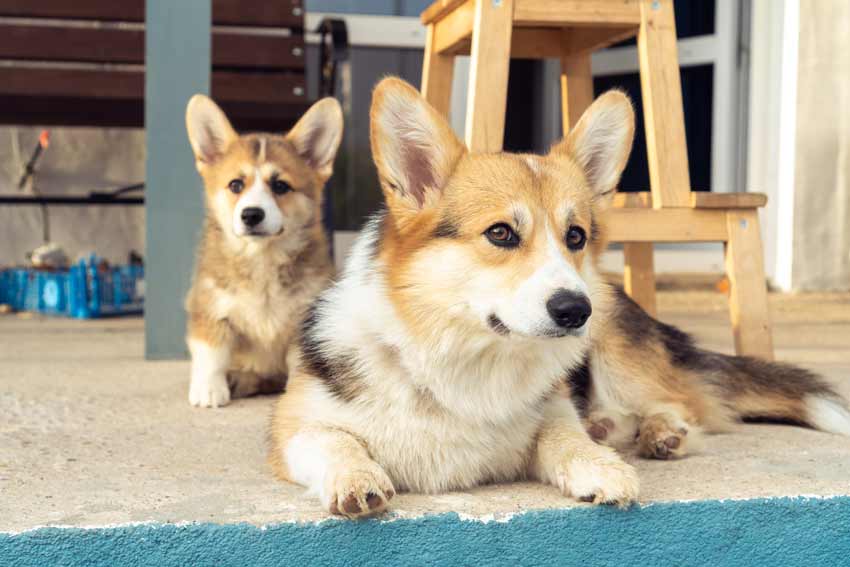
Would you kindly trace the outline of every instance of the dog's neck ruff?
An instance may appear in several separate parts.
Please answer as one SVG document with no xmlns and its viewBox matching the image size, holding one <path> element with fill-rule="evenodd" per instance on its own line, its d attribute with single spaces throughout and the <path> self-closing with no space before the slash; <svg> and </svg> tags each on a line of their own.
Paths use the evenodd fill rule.
<svg viewBox="0 0 850 567">
<path fill-rule="evenodd" d="M 373 223 L 366 228 L 356 244 L 342 280 L 324 296 L 327 303 L 324 312 L 327 320 L 320 331 L 324 343 L 339 356 L 349 356 L 356 367 L 362 369 L 366 381 L 376 388 L 396 386 L 385 381 L 398 381 L 400 386 L 429 392 L 438 405 L 461 418 L 479 421 L 502 421 L 540 405 L 564 379 L 568 371 L 580 364 L 588 344 L 586 338 L 529 338 L 499 335 L 483 325 L 478 329 L 447 323 L 444 328 L 434 329 L 428 337 L 414 337 L 397 313 L 386 293 L 386 286 L 375 250 L 378 233 Z"/>
</svg>

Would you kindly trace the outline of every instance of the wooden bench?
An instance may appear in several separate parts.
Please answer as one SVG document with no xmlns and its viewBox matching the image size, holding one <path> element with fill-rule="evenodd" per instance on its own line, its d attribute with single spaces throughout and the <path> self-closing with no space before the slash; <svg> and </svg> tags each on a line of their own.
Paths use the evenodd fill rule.
<svg viewBox="0 0 850 567">
<path fill-rule="evenodd" d="M 145 0 L 0 0 L 0 124 L 140 127 L 144 126 Z M 239 129 L 287 129 L 308 107 L 305 71 L 304 14 L 302 0 L 251 1 L 247 0 L 212 0 L 213 23 L 211 93 Z"/>
</svg>

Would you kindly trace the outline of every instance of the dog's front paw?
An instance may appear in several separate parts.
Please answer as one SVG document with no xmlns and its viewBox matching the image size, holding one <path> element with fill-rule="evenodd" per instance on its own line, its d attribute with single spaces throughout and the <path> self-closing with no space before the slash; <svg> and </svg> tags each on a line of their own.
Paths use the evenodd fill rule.
<svg viewBox="0 0 850 567">
<path fill-rule="evenodd" d="M 369 465 L 358 465 L 350 469 L 341 470 L 335 474 L 331 473 L 327 482 L 325 504 L 327 510 L 333 514 L 345 516 L 349 518 L 357 518 L 375 515 L 385 510 L 389 501 L 396 495 L 391 480 L 379 465 L 374 463 Z"/>
<path fill-rule="evenodd" d="M 215 408 L 225 406 L 229 403 L 231 398 L 230 389 L 225 376 L 217 377 L 193 377 L 190 384 L 189 395 L 189 401 L 191 405 L 199 407 Z"/>
<path fill-rule="evenodd" d="M 590 502 L 596 504 L 615 504 L 621 507 L 626 507 L 637 499 L 639 494 L 639 480 L 636 470 L 624 461 L 612 450 L 606 447 L 595 445 L 595 450 L 589 450 L 573 455 L 562 462 L 556 475 L 557 483 L 563 493 L 583 502 Z"/>
</svg>

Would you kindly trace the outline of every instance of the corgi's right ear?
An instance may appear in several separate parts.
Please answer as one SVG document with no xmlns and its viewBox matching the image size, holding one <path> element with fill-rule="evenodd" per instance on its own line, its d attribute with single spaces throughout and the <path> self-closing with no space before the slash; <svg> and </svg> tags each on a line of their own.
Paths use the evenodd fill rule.
<svg viewBox="0 0 850 567">
<path fill-rule="evenodd" d="M 388 207 L 400 218 L 415 214 L 438 199 L 458 161 L 465 151 L 465 147 L 455 135 L 446 119 L 428 104 L 412 86 L 400 79 L 391 77 L 381 81 L 374 90 L 370 115 L 370 135 L 372 152 Z"/>
<path fill-rule="evenodd" d="M 208 97 L 197 93 L 189 101 L 186 112 L 186 125 L 189 138 L 196 160 L 196 165 L 199 171 L 205 166 L 214 162 L 223 154 L 232 142 L 236 140 L 238 136 L 222 110 Z"/>
</svg>

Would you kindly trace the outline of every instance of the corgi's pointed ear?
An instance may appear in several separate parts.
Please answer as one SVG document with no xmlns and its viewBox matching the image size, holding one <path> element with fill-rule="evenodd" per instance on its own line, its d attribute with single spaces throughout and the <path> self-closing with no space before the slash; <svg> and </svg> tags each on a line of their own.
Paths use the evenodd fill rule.
<svg viewBox="0 0 850 567">
<path fill-rule="evenodd" d="M 381 81 L 374 90 L 370 115 L 370 130 L 371 146 L 381 185 L 391 210 L 401 208 L 413 213 L 438 199 L 459 158 L 464 154 L 465 148 L 455 135 L 446 119 L 428 104 L 413 87 L 400 79 L 391 77 Z"/>
<path fill-rule="evenodd" d="M 587 180 L 595 194 L 599 197 L 613 194 L 630 154 L 634 135 L 634 113 L 630 99 L 622 91 L 612 90 L 600 96 L 585 112 L 567 137 L 552 148 L 551 154 L 566 154 L 578 163 L 583 170 Z"/>
<path fill-rule="evenodd" d="M 222 110 L 207 96 L 196 94 L 189 101 L 186 112 L 186 125 L 189 138 L 196 160 L 196 164 L 199 170 L 218 159 L 238 136 Z"/>
<path fill-rule="evenodd" d="M 331 97 L 326 97 L 313 104 L 285 137 L 295 146 L 296 150 L 319 174 L 323 180 L 327 180 L 333 172 L 333 163 L 342 138 L 343 130 L 343 114 L 339 102 Z"/>
</svg>

